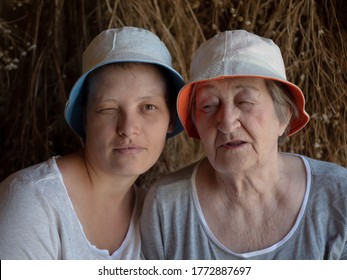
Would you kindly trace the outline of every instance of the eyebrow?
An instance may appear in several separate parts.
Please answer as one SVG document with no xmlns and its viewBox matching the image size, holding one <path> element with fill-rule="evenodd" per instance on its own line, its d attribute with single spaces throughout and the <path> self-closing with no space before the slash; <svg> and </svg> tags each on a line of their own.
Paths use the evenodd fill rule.
<svg viewBox="0 0 347 280">
<path fill-rule="evenodd" d="M 159 94 L 155 94 L 153 95 L 143 96 L 138 99 L 139 100 L 155 99 L 160 99 L 167 100 L 167 97 Z"/>
<path fill-rule="evenodd" d="M 161 99 L 165 100 L 167 99 L 166 96 L 163 96 L 159 94 L 154 94 L 152 95 L 140 96 L 141 97 L 137 98 L 137 100 L 141 100 L 154 99 Z M 98 101 L 103 102 L 116 102 L 116 103 L 118 102 L 117 98 L 111 97 L 109 98 L 101 99 Z"/>
<path fill-rule="evenodd" d="M 250 84 L 246 84 L 240 83 L 242 84 L 231 85 L 230 88 L 238 89 L 240 88 L 251 89 L 256 91 L 259 92 L 259 88 L 254 86 Z M 206 89 L 215 89 L 216 87 L 214 85 L 210 84 L 202 84 L 197 87 L 197 90 Z"/>
<path fill-rule="evenodd" d="M 211 89 L 216 88 L 216 87 L 210 84 L 201 84 L 203 85 L 198 85 L 196 89 L 196 90 L 207 89 Z"/>
<path fill-rule="evenodd" d="M 238 85 L 232 87 L 238 89 L 240 88 L 243 88 L 255 90 L 255 91 L 259 92 L 259 88 L 252 85 L 246 84 L 242 84 Z"/>
</svg>

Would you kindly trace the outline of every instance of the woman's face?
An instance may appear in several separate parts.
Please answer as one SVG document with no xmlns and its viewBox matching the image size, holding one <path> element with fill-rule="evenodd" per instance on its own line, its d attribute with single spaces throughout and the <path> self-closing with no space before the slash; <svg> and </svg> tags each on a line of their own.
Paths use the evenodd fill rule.
<svg viewBox="0 0 347 280">
<path fill-rule="evenodd" d="M 162 74 L 155 67 L 150 65 L 141 64 L 128 66 L 126 68 L 115 65 L 107 66 L 92 77 L 90 83 L 86 117 L 86 142 L 85 147 L 86 155 L 95 168 L 104 172 L 120 176 L 137 176 L 143 173 L 153 166 L 158 159 L 163 149 L 166 139 L 166 135 L 169 129 L 170 116 L 166 98 L 167 91 L 166 82 Z"/>
<path fill-rule="evenodd" d="M 271 157 L 277 155 L 277 142 L 278 138 L 284 131 L 287 124 L 280 124 L 274 108 L 274 104 L 263 79 L 255 78 L 234 78 L 200 83 L 196 89 L 196 127 L 208 158 L 213 167 L 218 171 L 223 172 L 227 172 L 231 171 L 235 172 L 249 170 L 254 167 L 263 165 Z"/>
</svg>

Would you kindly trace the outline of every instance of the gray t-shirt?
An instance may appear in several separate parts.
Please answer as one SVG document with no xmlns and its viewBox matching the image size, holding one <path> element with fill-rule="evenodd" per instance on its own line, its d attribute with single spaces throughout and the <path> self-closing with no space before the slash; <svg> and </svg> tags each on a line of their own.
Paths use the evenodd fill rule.
<svg viewBox="0 0 347 280">
<path fill-rule="evenodd" d="M 332 163 L 314 160 L 300 155 L 305 165 L 307 174 L 307 184 L 304 199 L 299 214 L 293 227 L 283 239 L 269 247 L 256 251 L 241 253 L 236 253 L 223 246 L 210 230 L 201 211 L 195 188 L 195 178 L 197 165 L 192 165 L 164 178 L 155 186 L 151 188 L 146 198 L 142 214 L 141 229 L 144 256 L 148 259 L 198 259 L 202 260 L 215 259 L 223 260 L 256 259 L 264 260 L 269 259 L 285 259 L 290 260 L 313 259 L 347 259 L 347 169 Z"/>
<path fill-rule="evenodd" d="M 120 247 L 111 256 L 108 250 L 99 249 L 89 242 L 77 217 L 63 182 L 62 176 L 57 166 L 54 157 L 46 162 L 26 168 L 10 176 L 0 184 L 0 189 L 7 188 L 9 191 L 4 201 L 0 205 L 0 259 L 42 259 L 46 260 L 53 259 L 141 259 L 141 241 L 139 229 L 140 204 L 142 191 L 135 187 L 137 196 L 135 206 L 127 235 Z"/>
</svg>

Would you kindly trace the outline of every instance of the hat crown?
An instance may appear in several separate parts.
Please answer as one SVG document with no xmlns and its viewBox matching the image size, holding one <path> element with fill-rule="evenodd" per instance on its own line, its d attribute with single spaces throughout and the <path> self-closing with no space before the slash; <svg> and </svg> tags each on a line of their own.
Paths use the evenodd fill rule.
<svg viewBox="0 0 347 280">
<path fill-rule="evenodd" d="M 135 62 L 141 59 L 145 61 L 155 62 L 172 67 L 172 60 L 171 56 L 163 42 L 154 34 L 144 29 L 133 27 L 123 27 L 121 28 L 109 29 L 102 32 L 94 38 L 82 55 L 82 68 L 83 74 L 98 65 L 103 64 L 117 60 L 129 60 L 134 59 Z"/>
<path fill-rule="evenodd" d="M 218 76 L 248 75 L 261 76 L 267 76 L 287 80 L 285 70 L 283 59 L 279 47 L 271 40 L 248 32 L 244 30 L 232 30 L 220 33 L 202 44 L 198 49 L 193 57 L 192 68 L 192 76 L 191 81 L 214 78 Z"/>
</svg>

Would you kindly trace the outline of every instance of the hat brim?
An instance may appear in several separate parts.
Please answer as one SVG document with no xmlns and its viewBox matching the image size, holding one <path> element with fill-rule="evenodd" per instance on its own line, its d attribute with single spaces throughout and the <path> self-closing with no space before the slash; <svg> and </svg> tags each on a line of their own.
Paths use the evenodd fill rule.
<svg viewBox="0 0 347 280">
<path fill-rule="evenodd" d="M 79 78 L 75 83 L 70 93 L 70 95 L 65 107 L 65 118 L 70 128 L 81 137 L 85 139 L 84 118 L 83 113 L 84 109 L 82 103 L 84 91 L 84 84 L 87 77 L 90 73 L 99 68 L 103 66 L 111 64 L 128 62 L 139 63 L 143 63 L 157 65 L 163 67 L 169 74 L 175 86 L 175 90 L 178 94 L 179 90 L 183 87 L 184 81 L 179 73 L 173 69 L 164 64 L 157 62 L 155 62 L 151 59 L 140 59 L 120 59 L 98 64 L 84 73 Z M 177 117 L 175 121 L 175 126 L 173 131 L 167 133 L 167 138 L 173 137 L 183 131 L 183 127 L 181 123 L 179 118 Z"/>
<path fill-rule="evenodd" d="M 297 132 L 301 129 L 308 123 L 310 118 L 305 109 L 305 99 L 303 94 L 299 87 L 285 80 L 267 76 L 255 75 L 235 75 L 231 76 L 220 76 L 215 78 L 190 82 L 182 88 L 178 95 L 177 102 L 177 108 L 179 117 L 182 124 L 187 134 L 191 137 L 198 139 L 201 139 L 192 120 L 190 113 L 190 106 L 192 90 L 195 85 L 202 82 L 213 81 L 229 78 L 262 78 L 267 80 L 271 80 L 280 82 L 286 85 L 292 95 L 298 110 L 298 117 L 292 120 L 288 134 L 288 136 L 292 135 Z"/>
</svg>

